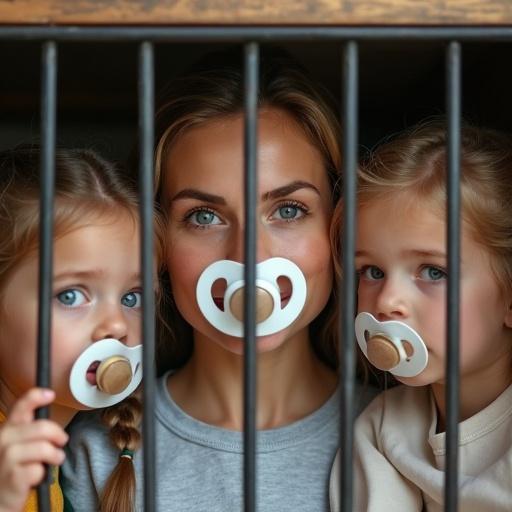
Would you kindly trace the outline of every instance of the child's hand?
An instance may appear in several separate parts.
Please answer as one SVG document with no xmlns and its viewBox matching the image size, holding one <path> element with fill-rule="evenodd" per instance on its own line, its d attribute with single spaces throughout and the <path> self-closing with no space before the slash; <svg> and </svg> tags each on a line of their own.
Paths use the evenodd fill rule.
<svg viewBox="0 0 512 512">
<path fill-rule="evenodd" d="M 34 412 L 37 408 L 47 405 L 53 401 L 55 397 L 54 391 L 45 389 L 33 388 L 17 400 L 5 423 L 0 426 L 0 512 L 10 512 L 22 510 L 31 488 L 41 482 L 45 474 L 44 463 L 51 465 L 60 465 L 64 460 L 65 456 L 62 448 L 68 440 L 68 436 L 62 428 L 54 422 L 49 420 L 34 420 Z"/>
</svg>

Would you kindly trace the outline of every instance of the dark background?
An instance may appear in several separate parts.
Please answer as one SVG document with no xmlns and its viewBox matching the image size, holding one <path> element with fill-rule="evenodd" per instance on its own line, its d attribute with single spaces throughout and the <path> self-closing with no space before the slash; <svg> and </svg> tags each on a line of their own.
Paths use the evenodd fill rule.
<svg viewBox="0 0 512 512">
<path fill-rule="evenodd" d="M 112 43 L 60 43 L 59 48 L 59 65 L 58 144 L 66 146 L 92 147 L 112 159 L 125 161 L 132 146 L 137 125 L 137 45 Z M 400 130 L 427 116 L 443 114 L 445 107 L 445 43 L 394 41 L 360 44 L 360 140 L 362 148 L 370 147 L 385 136 Z M 0 150 L 19 143 L 30 143 L 39 141 L 39 125 L 41 49 L 38 43 L 17 42 L 0 44 Z M 465 118 L 475 123 L 509 131 L 512 112 L 512 74 L 509 63 L 512 45 L 505 43 L 469 43 L 463 45 L 463 110 Z M 341 92 L 341 45 L 332 43 L 296 43 L 282 45 L 339 99 Z M 207 44 L 162 44 L 155 46 L 157 89 L 171 77 L 180 72 L 208 50 L 226 46 Z"/>
</svg>

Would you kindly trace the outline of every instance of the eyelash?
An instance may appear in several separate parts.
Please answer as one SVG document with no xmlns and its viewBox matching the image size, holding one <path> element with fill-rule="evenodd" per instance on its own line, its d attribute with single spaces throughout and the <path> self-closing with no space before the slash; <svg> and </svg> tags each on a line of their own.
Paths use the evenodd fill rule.
<svg viewBox="0 0 512 512">
<path fill-rule="evenodd" d="M 216 211 L 206 206 L 197 206 L 187 212 L 184 216 L 182 222 L 188 227 L 195 229 L 207 229 L 212 226 L 207 224 L 203 225 L 197 224 L 190 221 L 191 217 L 197 212 L 207 212 L 219 217 L 220 217 Z M 295 200 L 288 200 L 278 204 L 274 207 L 272 215 L 273 215 L 281 208 L 289 206 L 299 209 L 302 213 L 302 216 L 296 219 L 278 219 L 279 221 L 288 223 L 298 221 L 306 217 L 310 212 L 307 206 L 300 202 Z"/>
<path fill-rule="evenodd" d="M 204 225 L 194 223 L 190 221 L 191 217 L 197 212 L 204 211 L 220 217 L 215 210 L 205 206 L 197 206 L 187 212 L 184 216 L 182 222 L 188 227 L 195 229 L 202 229 L 200 230 L 208 229 L 211 225 L 206 224 Z"/>
<path fill-rule="evenodd" d="M 286 223 L 299 221 L 307 216 L 310 212 L 307 206 L 300 202 L 295 200 L 287 200 L 283 202 L 276 205 L 273 210 L 273 214 L 281 208 L 289 206 L 297 208 L 301 211 L 303 215 L 296 219 L 278 219 L 282 222 L 286 222 Z"/>
</svg>

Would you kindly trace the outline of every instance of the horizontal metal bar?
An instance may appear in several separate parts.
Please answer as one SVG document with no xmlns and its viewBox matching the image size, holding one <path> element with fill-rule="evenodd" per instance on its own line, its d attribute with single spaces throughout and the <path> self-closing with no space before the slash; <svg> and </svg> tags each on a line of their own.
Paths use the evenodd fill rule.
<svg viewBox="0 0 512 512">
<path fill-rule="evenodd" d="M 283 26 L 270 27 L 266 26 L 242 26 L 215 27 L 207 26 L 125 27 L 113 26 L 91 27 L 65 26 L 0 26 L 0 40 L 32 40 L 41 41 L 51 39 L 57 41 L 84 41 L 121 42 L 137 41 L 164 42 L 234 42 L 241 43 L 254 41 L 258 42 L 273 41 L 334 41 L 355 40 L 364 41 L 387 40 L 429 41 L 436 40 L 448 42 L 455 39 L 462 42 L 471 41 L 512 41 L 512 27 L 436 27 L 370 26 L 344 27 L 322 26 L 295 27 Z"/>
</svg>

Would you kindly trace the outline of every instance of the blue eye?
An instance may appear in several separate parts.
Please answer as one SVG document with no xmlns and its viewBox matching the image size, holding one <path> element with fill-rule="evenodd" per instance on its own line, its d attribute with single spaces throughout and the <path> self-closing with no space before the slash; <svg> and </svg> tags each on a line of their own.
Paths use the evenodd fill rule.
<svg viewBox="0 0 512 512">
<path fill-rule="evenodd" d="M 130 292 L 126 294 L 121 298 L 121 304 L 126 307 L 131 308 L 140 308 L 141 306 L 141 293 L 139 292 Z"/>
<path fill-rule="evenodd" d="M 384 273 L 379 267 L 371 265 L 368 265 L 361 270 L 360 273 L 361 276 L 368 280 L 380 280 L 384 278 Z"/>
<path fill-rule="evenodd" d="M 76 289 L 67 289 L 57 294 L 57 300 L 62 304 L 67 307 L 77 307 L 83 305 L 87 300 L 84 294 L 80 291 Z"/>
<path fill-rule="evenodd" d="M 307 214 L 307 209 L 303 206 L 297 203 L 288 203 L 284 204 L 277 208 L 271 218 L 274 218 L 278 220 L 289 221 L 297 220 L 303 217 Z"/>
<path fill-rule="evenodd" d="M 427 266 L 422 267 L 420 271 L 420 278 L 427 281 L 437 281 L 441 280 L 446 279 L 447 275 L 445 271 L 438 267 L 430 265 L 425 265 Z"/>
<path fill-rule="evenodd" d="M 195 226 L 204 227 L 212 225 L 220 224 L 221 222 L 219 218 L 213 211 L 206 209 L 199 209 L 194 211 L 190 214 L 186 218 L 188 222 Z"/>
</svg>

